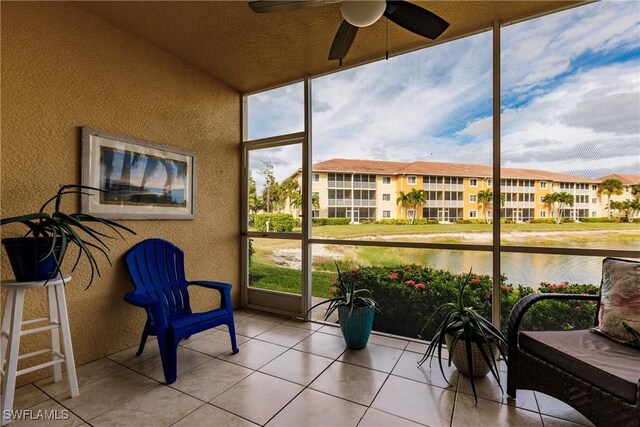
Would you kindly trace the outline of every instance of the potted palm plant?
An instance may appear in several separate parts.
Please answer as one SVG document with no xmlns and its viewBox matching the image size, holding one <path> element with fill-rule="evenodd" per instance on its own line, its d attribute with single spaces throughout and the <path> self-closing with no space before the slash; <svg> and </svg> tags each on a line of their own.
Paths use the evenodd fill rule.
<svg viewBox="0 0 640 427">
<path fill-rule="evenodd" d="M 6 251 L 17 281 L 22 282 L 48 280 L 58 275 L 65 256 L 70 246 L 77 246 L 78 254 L 72 272 L 76 268 L 83 255 L 88 261 L 91 268 L 91 275 L 87 288 L 92 284 L 95 273 L 100 276 L 99 266 L 96 259 L 96 253 L 102 254 L 111 266 L 111 263 L 107 252 L 109 248 L 105 241 L 114 238 L 114 233 L 121 238 L 124 238 L 120 230 L 135 234 L 132 230 L 113 221 L 81 213 L 65 213 L 61 211 L 61 203 L 64 196 L 75 194 L 93 195 L 92 191 L 104 192 L 104 190 L 81 185 L 62 185 L 56 194 L 45 202 L 37 212 L 8 218 L 0 219 L 0 225 L 4 226 L 13 223 L 21 223 L 29 229 L 23 237 L 3 238 L 2 243 Z M 44 211 L 53 204 L 52 214 Z"/>
<path fill-rule="evenodd" d="M 444 319 L 437 328 L 422 359 L 417 363 L 421 365 L 437 353 L 440 370 L 447 381 L 442 365 L 442 350 L 446 343 L 449 355 L 448 366 L 453 362 L 454 366 L 464 375 L 469 376 L 476 403 L 477 399 L 475 384 L 475 378 L 483 377 L 490 372 L 501 387 L 496 360 L 498 352 L 506 362 L 507 343 L 503 334 L 490 322 L 471 307 L 465 306 L 464 301 L 464 290 L 471 280 L 471 270 L 467 276 L 458 280 L 458 293 L 457 300 L 440 305 L 433 313 L 423 328 L 421 336 L 438 314 L 444 315 Z"/>
<path fill-rule="evenodd" d="M 338 277 L 335 286 L 334 297 L 316 304 L 308 310 L 307 315 L 310 311 L 319 306 L 324 304 L 328 304 L 324 317 L 326 321 L 335 310 L 338 310 L 338 318 L 342 334 L 348 347 L 354 349 L 360 349 L 365 348 L 372 330 L 375 311 L 380 311 L 375 300 L 369 296 L 363 295 L 371 295 L 371 290 L 363 288 L 359 289 L 355 289 L 355 284 L 353 280 L 346 284 L 336 261 Z"/>
</svg>

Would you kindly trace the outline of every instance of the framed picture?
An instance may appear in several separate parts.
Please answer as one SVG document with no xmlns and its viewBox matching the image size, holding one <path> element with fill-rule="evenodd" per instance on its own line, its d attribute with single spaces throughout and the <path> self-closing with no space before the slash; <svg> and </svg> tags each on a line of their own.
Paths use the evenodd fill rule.
<svg viewBox="0 0 640 427">
<path fill-rule="evenodd" d="M 106 218 L 119 219 L 195 219 L 195 194 L 196 182 L 195 175 L 196 157 L 194 153 L 179 149 L 89 128 L 82 127 L 82 184 L 104 190 L 93 195 L 82 195 L 82 212 Z"/>
</svg>

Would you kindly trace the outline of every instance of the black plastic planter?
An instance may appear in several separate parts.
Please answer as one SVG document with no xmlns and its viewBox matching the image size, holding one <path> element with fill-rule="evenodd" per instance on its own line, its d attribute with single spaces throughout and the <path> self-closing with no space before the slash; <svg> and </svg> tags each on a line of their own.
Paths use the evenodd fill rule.
<svg viewBox="0 0 640 427">
<path fill-rule="evenodd" d="M 59 259 L 61 248 L 58 243 L 54 249 L 55 257 L 52 253 L 47 256 L 51 247 L 51 242 L 44 238 L 22 237 L 24 238 L 7 238 L 1 239 L 7 253 L 10 263 L 17 281 L 22 282 L 39 281 L 48 280 L 56 276 L 57 270 L 56 258 Z"/>
</svg>

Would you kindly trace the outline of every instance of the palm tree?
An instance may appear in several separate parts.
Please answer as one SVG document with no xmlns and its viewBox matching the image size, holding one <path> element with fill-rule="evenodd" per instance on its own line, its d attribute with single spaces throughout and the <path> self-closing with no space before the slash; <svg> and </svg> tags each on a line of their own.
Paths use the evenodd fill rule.
<svg viewBox="0 0 640 427">
<path fill-rule="evenodd" d="M 611 195 L 618 195 L 622 194 L 623 190 L 623 184 L 620 180 L 614 179 L 607 179 L 600 184 L 597 191 L 598 195 L 604 194 L 608 196 L 607 204 L 606 205 L 609 210 L 609 217 L 611 217 L 610 201 Z"/>
<path fill-rule="evenodd" d="M 299 191 L 294 193 L 293 193 L 290 199 L 290 206 L 295 209 L 299 209 L 302 205 L 302 195 Z M 317 194 L 312 194 L 312 206 L 315 210 L 320 208 L 319 195 Z"/>
<path fill-rule="evenodd" d="M 636 199 L 640 199 L 640 184 L 636 184 L 631 186 L 631 193 L 634 197 Z"/>
<path fill-rule="evenodd" d="M 412 224 L 417 215 L 417 211 L 418 207 L 424 205 L 428 199 L 428 194 L 423 190 L 418 190 L 414 188 L 408 193 L 400 192 L 400 196 L 397 198 L 396 203 L 399 204 L 404 208 L 412 208 L 411 210 L 413 214 L 410 219 L 410 223 Z"/>
<path fill-rule="evenodd" d="M 574 196 L 568 193 L 564 192 L 558 193 L 550 193 L 545 195 L 542 200 L 544 204 L 550 208 L 551 214 L 557 224 L 561 222 L 564 209 L 565 205 L 573 206 L 574 202 Z"/>
<path fill-rule="evenodd" d="M 544 196 L 543 195 L 542 201 L 549 209 L 552 217 L 556 219 L 555 208 L 555 207 L 559 193 L 549 193 Z M 556 222 L 558 223 L 560 222 L 557 218 Z"/>
<path fill-rule="evenodd" d="M 563 215 L 564 207 L 568 205 L 571 208 L 574 204 L 574 196 L 566 192 L 557 193 L 557 198 L 556 200 L 558 204 L 558 210 L 559 214 L 557 219 L 556 217 L 556 223 L 560 223 Z"/>
<path fill-rule="evenodd" d="M 411 202 L 409 195 L 405 193 L 402 191 L 400 191 L 400 196 L 396 199 L 396 203 L 400 205 L 401 207 L 406 209 L 406 208 L 410 206 L 410 202 Z"/>
<path fill-rule="evenodd" d="M 489 223 L 489 217 L 487 216 L 487 212 L 488 208 L 492 206 L 493 194 L 492 190 L 487 189 L 485 190 L 480 190 L 477 195 L 477 202 L 482 208 L 485 218 L 486 223 Z"/>
</svg>

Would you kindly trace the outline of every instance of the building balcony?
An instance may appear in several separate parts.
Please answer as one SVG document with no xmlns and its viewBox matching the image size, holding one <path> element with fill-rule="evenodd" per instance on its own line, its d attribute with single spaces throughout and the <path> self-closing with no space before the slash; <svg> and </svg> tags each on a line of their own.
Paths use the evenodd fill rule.
<svg viewBox="0 0 640 427">
<path fill-rule="evenodd" d="M 328 183 L 328 187 L 331 188 L 352 188 L 352 182 L 350 181 L 335 181 L 329 180 Z"/>
<path fill-rule="evenodd" d="M 356 189 L 375 189 L 376 187 L 376 183 L 374 182 L 353 182 L 353 188 Z"/>
<path fill-rule="evenodd" d="M 331 206 L 351 206 L 352 204 L 352 199 L 328 199 L 328 205 Z"/>
</svg>

